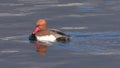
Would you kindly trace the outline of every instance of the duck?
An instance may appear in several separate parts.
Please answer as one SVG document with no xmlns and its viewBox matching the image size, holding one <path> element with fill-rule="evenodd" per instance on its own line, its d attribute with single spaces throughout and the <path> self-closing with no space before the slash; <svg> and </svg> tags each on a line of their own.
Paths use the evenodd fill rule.
<svg viewBox="0 0 120 68">
<path fill-rule="evenodd" d="M 63 43 L 71 41 L 70 40 L 70 36 L 61 31 L 57 29 L 49 29 L 47 28 L 47 24 L 45 19 L 39 19 L 36 23 L 35 29 L 33 31 L 29 36 L 29 40 L 31 41 L 35 41 L 46 42 L 62 42 Z"/>
</svg>

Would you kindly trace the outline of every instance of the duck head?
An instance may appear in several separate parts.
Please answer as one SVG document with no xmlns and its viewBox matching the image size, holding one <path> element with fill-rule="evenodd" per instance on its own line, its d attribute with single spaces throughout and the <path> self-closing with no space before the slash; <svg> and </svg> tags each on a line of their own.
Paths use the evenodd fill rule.
<svg viewBox="0 0 120 68">
<path fill-rule="evenodd" d="M 36 22 L 36 27 L 38 27 L 42 29 L 46 29 L 46 20 L 45 19 L 41 19 Z"/>
<path fill-rule="evenodd" d="M 36 22 L 36 26 L 33 32 L 33 34 L 35 34 L 39 31 L 42 30 L 46 30 L 47 29 L 46 20 L 45 19 L 41 19 Z"/>
</svg>

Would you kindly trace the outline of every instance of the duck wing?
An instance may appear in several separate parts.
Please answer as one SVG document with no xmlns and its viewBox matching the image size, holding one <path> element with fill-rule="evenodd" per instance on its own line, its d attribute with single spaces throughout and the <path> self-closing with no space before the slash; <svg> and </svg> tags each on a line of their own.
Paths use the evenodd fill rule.
<svg viewBox="0 0 120 68">
<path fill-rule="evenodd" d="M 55 29 L 50 29 L 50 31 L 54 32 L 60 35 L 67 36 L 66 34 L 59 30 Z"/>
</svg>

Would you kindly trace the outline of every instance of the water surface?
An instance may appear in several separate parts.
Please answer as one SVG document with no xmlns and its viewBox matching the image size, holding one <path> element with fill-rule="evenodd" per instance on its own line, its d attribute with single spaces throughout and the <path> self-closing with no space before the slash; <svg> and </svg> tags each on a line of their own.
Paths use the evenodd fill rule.
<svg viewBox="0 0 120 68">
<path fill-rule="evenodd" d="M 3 68 L 13 67 L 14 68 L 57 68 L 74 68 L 72 67 L 79 68 L 119 68 L 120 66 L 120 35 L 119 27 L 120 23 L 119 15 L 120 11 L 120 0 L 101 0 L 103 1 L 95 0 L 75 0 L 77 1 L 71 0 L 67 1 L 61 0 L 33 0 L 35 1 L 29 0 L 1 0 L 0 3 L 0 9 L 1 7 L 0 14 L 0 67 Z M 52 43 L 48 45 L 39 43 L 35 43 L 33 44 L 28 41 L 28 37 L 32 30 L 34 29 L 35 23 L 39 18 L 44 18 L 48 21 L 47 22 L 49 28 L 53 28 L 61 30 L 67 34 L 71 36 L 71 41 L 68 43 Z M 44 49 L 42 52 L 40 48 Z M 40 44 L 36 46 L 35 44 Z"/>
</svg>

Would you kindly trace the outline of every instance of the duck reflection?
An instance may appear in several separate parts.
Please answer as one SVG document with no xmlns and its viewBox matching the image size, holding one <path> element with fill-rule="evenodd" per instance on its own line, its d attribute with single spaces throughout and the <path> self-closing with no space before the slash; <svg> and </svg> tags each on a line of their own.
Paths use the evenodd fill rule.
<svg viewBox="0 0 120 68">
<path fill-rule="evenodd" d="M 39 42 L 34 42 L 34 44 L 36 48 L 36 52 L 40 55 L 45 56 L 47 51 L 48 45 L 50 45 L 45 43 Z"/>
</svg>

